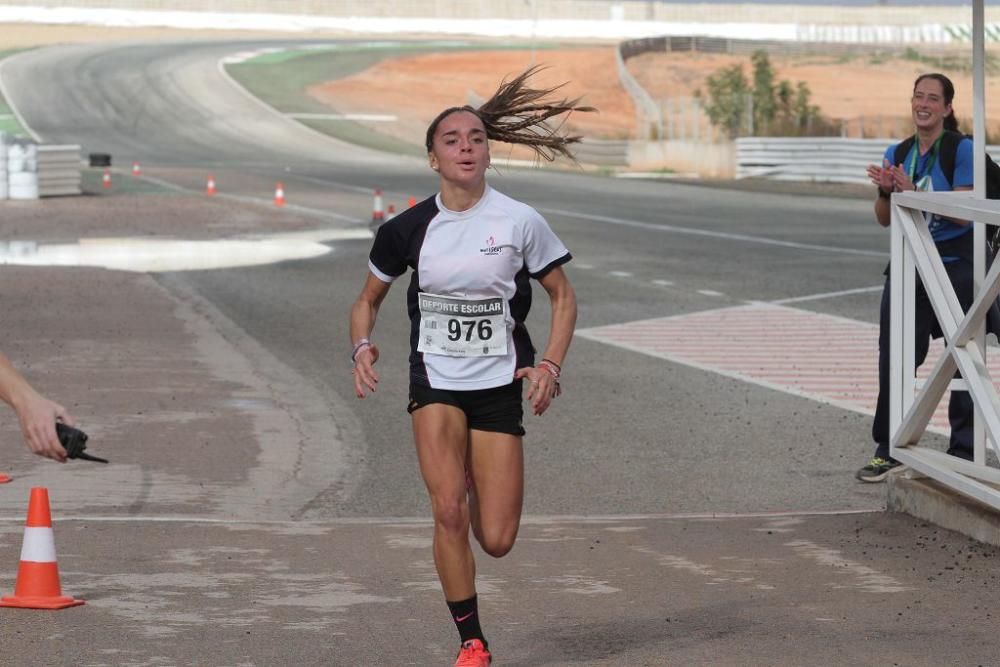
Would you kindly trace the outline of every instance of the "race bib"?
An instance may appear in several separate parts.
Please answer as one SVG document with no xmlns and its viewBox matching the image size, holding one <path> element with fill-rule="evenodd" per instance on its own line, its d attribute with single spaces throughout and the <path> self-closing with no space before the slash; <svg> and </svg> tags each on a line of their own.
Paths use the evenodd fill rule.
<svg viewBox="0 0 1000 667">
<path fill-rule="evenodd" d="M 421 318 L 419 332 L 418 352 L 458 357 L 502 356 L 507 354 L 506 300 L 500 297 L 477 299 L 468 299 L 420 293 L 418 297 L 418 307 Z"/>
</svg>

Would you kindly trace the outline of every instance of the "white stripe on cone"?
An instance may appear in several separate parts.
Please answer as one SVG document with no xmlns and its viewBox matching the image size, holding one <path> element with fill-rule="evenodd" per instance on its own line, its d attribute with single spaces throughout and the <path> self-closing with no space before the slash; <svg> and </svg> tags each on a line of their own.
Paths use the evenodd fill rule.
<svg viewBox="0 0 1000 667">
<path fill-rule="evenodd" d="M 39 563 L 56 562 L 56 555 L 53 529 L 49 527 L 26 527 L 25 531 L 20 560 Z"/>
</svg>

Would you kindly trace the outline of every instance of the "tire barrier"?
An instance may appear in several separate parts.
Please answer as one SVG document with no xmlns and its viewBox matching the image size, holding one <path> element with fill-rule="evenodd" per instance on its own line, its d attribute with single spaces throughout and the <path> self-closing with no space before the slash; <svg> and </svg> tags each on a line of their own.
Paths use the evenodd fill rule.
<svg viewBox="0 0 1000 667">
<path fill-rule="evenodd" d="M 0 138 L 0 199 L 31 200 L 43 197 L 81 194 L 80 155 L 80 146 L 41 145 L 26 141 L 14 140 L 3 134 Z"/>
<path fill-rule="evenodd" d="M 6 200 L 9 196 L 9 186 L 7 166 L 8 162 L 8 146 L 0 140 L 0 200 Z"/>
<path fill-rule="evenodd" d="M 39 198 L 39 189 L 37 157 L 37 145 L 32 143 L 14 143 L 7 146 L 8 198 L 14 200 L 30 200 Z"/>
</svg>

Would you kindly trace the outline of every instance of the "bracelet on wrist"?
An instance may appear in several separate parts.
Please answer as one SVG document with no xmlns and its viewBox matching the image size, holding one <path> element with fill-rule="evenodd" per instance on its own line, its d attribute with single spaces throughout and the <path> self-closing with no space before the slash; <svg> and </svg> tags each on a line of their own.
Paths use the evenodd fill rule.
<svg viewBox="0 0 1000 667">
<path fill-rule="evenodd" d="M 556 369 L 556 371 L 561 373 L 561 366 L 555 362 L 549 359 L 543 357 L 542 362 L 550 364 Z"/>
<path fill-rule="evenodd" d="M 559 380 L 561 373 L 557 365 L 552 362 L 543 359 L 538 365 L 538 367 L 543 369 L 547 372 L 557 381 Z"/>
<path fill-rule="evenodd" d="M 879 198 L 885 199 L 889 199 L 890 198 L 892 193 L 891 192 L 887 192 L 880 187 L 878 189 L 878 194 Z"/>
<path fill-rule="evenodd" d="M 371 345 L 371 341 L 367 338 L 361 338 L 354 346 L 351 355 L 352 362 L 356 362 L 356 356 L 360 350 Z"/>
</svg>

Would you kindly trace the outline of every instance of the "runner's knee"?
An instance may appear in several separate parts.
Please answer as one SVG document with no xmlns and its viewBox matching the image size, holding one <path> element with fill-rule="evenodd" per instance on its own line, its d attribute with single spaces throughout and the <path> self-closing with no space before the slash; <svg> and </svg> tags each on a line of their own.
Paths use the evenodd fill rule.
<svg viewBox="0 0 1000 667">
<path fill-rule="evenodd" d="M 436 497 L 432 499 L 433 515 L 436 526 L 449 533 L 467 533 L 470 523 L 469 509 L 466 499 L 462 497 Z"/>
</svg>

